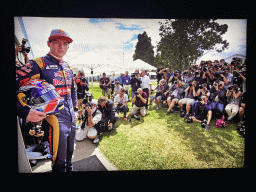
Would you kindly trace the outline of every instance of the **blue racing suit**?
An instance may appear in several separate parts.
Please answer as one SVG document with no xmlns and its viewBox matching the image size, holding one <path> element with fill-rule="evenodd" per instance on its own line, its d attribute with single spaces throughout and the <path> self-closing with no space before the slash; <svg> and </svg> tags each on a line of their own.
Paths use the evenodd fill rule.
<svg viewBox="0 0 256 192">
<path fill-rule="evenodd" d="M 31 60 L 23 67 L 16 71 L 16 82 L 18 87 L 24 83 L 32 79 L 44 79 L 49 83 L 55 86 L 56 91 L 64 98 L 64 109 L 59 112 L 56 116 L 58 120 L 60 132 L 59 135 L 59 142 L 57 156 L 56 160 L 53 166 L 53 171 L 59 171 L 64 172 L 73 170 L 72 161 L 72 156 L 74 148 L 75 135 L 76 131 L 76 123 L 74 111 L 74 108 L 77 104 L 77 93 L 72 70 L 70 68 L 68 64 L 62 60 L 58 60 L 49 53 L 44 57 L 41 58 L 42 62 L 40 67 L 35 60 Z M 18 116 L 24 119 L 26 119 L 30 109 L 26 106 L 24 107 L 17 101 L 17 108 Z"/>
</svg>

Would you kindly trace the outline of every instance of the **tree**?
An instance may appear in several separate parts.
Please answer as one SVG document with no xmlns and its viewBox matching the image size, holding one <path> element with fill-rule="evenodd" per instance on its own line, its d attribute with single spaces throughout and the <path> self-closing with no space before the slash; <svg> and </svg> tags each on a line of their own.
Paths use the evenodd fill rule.
<svg viewBox="0 0 256 192">
<path fill-rule="evenodd" d="M 163 63 L 167 64 L 172 70 L 183 70 L 187 69 L 190 63 L 195 62 L 197 58 L 203 55 L 205 51 L 214 49 L 215 51 L 220 52 L 228 48 L 229 43 L 225 40 L 223 40 L 222 35 L 226 33 L 228 28 L 227 24 L 220 25 L 213 19 L 176 19 L 174 20 L 168 20 L 164 23 L 159 22 L 160 26 L 160 33 L 161 39 L 157 46 L 157 51 L 161 56 Z"/>
<path fill-rule="evenodd" d="M 154 52 L 153 47 L 151 43 L 151 38 L 149 37 L 148 36 L 146 32 L 144 31 L 143 33 L 138 35 L 138 41 L 135 47 L 136 47 L 135 52 L 133 56 L 133 60 L 140 59 L 147 63 L 152 64 L 154 63 Z"/>
</svg>

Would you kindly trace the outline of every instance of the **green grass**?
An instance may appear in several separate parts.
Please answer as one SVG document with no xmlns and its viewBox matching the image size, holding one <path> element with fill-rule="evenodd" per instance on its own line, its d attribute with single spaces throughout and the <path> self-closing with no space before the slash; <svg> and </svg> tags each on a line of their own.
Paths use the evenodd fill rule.
<svg viewBox="0 0 256 192">
<path fill-rule="evenodd" d="M 164 169 L 189 169 L 212 168 L 237 168 L 244 167 L 244 153 L 245 145 L 244 138 L 237 133 L 235 124 L 232 124 L 223 129 L 216 128 L 214 125 L 215 119 L 210 124 L 210 131 L 206 132 L 199 123 L 186 124 L 178 113 L 173 113 L 168 116 L 165 115 L 166 109 L 155 110 L 154 104 L 149 107 L 147 116 L 138 121 L 134 119 L 130 122 L 125 121 L 121 119 L 117 122 L 113 131 L 109 132 L 104 132 L 102 139 L 98 145 L 101 152 L 113 163 L 117 166 L 119 170 L 141 170 Z M 101 96 L 101 91 L 98 86 L 94 86 L 94 98 L 96 99 Z M 129 109 L 131 109 L 131 102 L 128 102 Z M 121 118 L 124 115 L 120 113 Z"/>
</svg>

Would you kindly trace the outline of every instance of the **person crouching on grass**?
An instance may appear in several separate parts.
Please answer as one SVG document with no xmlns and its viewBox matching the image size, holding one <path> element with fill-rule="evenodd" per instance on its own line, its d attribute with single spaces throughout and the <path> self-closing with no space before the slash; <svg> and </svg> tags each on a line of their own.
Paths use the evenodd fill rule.
<svg viewBox="0 0 256 192">
<path fill-rule="evenodd" d="M 191 116 L 189 117 L 193 119 L 193 121 L 197 122 L 202 123 L 204 119 L 207 119 L 207 124 L 205 126 L 205 130 L 208 131 L 210 130 L 210 128 L 209 126 L 212 116 L 211 106 L 208 101 L 208 97 L 207 96 L 203 96 L 198 99 L 198 100 L 194 105 L 192 109 L 193 116 Z"/>
<path fill-rule="evenodd" d="M 135 119 L 139 120 L 139 117 L 136 115 L 135 115 L 138 109 L 140 109 L 141 116 L 145 116 L 147 112 L 146 107 L 145 108 L 147 101 L 147 94 L 144 92 L 143 92 L 142 88 L 137 89 L 137 92 L 134 93 L 134 96 L 132 100 L 132 103 L 134 103 L 133 108 L 132 108 L 130 113 L 131 117 L 135 118 Z"/>
<path fill-rule="evenodd" d="M 122 88 L 119 95 L 118 93 L 115 97 L 114 101 L 114 105 L 116 105 L 116 107 L 115 108 L 117 113 L 119 114 L 119 112 L 124 112 L 124 118 L 122 119 L 127 120 L 126 115 L 129 110 L 128 106 L 127 105 L 128 100 L 128 96 L 129 95 L 125 94 L 125 89 Z"/>
</svg>

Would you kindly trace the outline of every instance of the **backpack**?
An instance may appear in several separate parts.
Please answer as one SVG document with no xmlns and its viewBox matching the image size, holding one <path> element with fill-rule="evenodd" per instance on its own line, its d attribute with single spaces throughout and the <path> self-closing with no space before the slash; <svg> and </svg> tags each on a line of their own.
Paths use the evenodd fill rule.
<svg viewBox="0 0 256 192">
<path fill-rule="evenodd" d="M 215 127 L 220 128 L 224 128 L 225 126 L 225 120 L 224 122 L 225 116 L 223 115 L 220 120 L 219 118 L 215 123 L 215 125 L 214 123 Z"/>
</svg>

